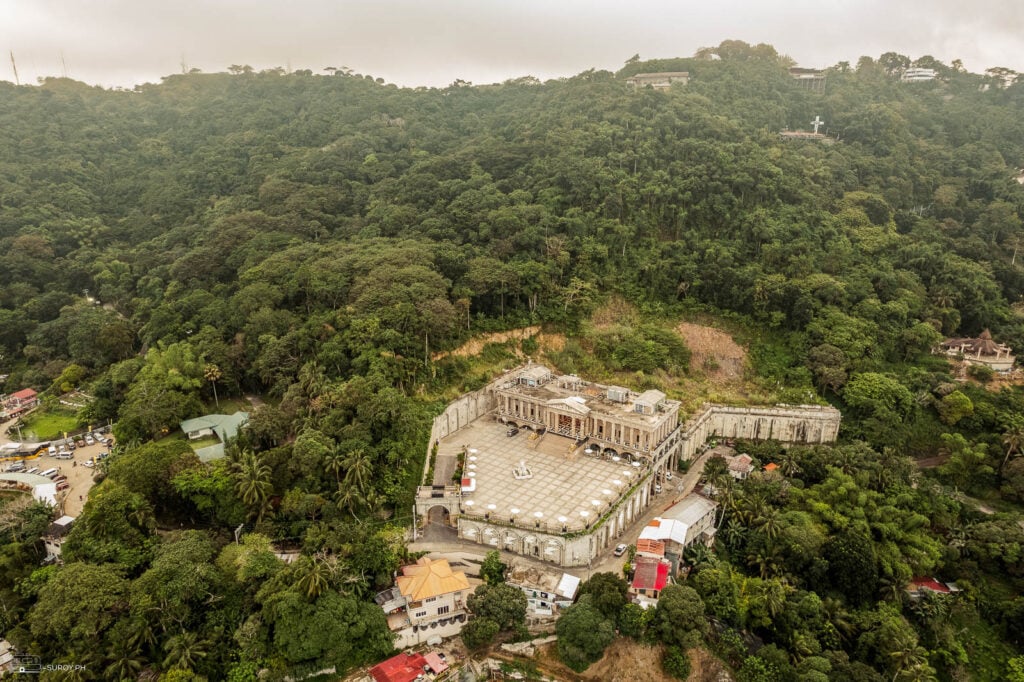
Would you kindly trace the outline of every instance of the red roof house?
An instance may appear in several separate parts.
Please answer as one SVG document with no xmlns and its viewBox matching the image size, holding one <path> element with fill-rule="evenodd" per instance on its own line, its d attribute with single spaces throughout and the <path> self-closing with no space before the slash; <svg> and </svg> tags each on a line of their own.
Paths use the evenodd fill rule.
<svg viewBox="0 0 1024 682">
<path fill-rule="evenodd" d="M 29 388 L 13 393 L 10 397 L 10 399 L 20 402 L 28 402 L 37 399 L 37 392 Z"/>
<path fill-rule="evenodd" d="M 912 598 L 919 598 L 923 593 L 928 592 L 943 594 L 949 594 L 959 592 L 960 590 L 956 583 L 942 583 L 932 577 L 923 576 L 912 578 L 906 589 L 910 594 Z"/>
<path fill-rule="evenodd" d="M 437 674 L 447 669 L 448 665 L 435 653 L 429 653 L 425 656 L 418 653 L 401 653 L 378 664 L 369 670 L 371 677 L 377 682 L 411 682 L 428 671 Z"/>
<path fill-rule="evenodd" d="M 668 584 L 671 565 L 668 560 L 645 557 L 638 557 L 635 562 L 633 579 L 630 590 L 635 594 L 650 597 L 657 599 L 662 589 Z"/>
</svg>

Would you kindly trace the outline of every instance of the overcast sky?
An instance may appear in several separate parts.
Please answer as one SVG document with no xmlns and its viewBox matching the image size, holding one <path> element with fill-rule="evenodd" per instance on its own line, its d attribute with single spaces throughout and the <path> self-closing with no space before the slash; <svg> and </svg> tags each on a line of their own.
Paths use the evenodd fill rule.
<svg viewBox="0 0 1024 682">
<path fill-rule="evenodd" d="M 208 72 L 225 70 L 230 64 L 315 70 L 343 66 L 402 85 L 446 86 L 457 78 L 484 84 L 524 75 L 546 78 L 568 76 L 590 68 L 616 70 L 636 52 L 643 58 L 691 56 L 698 47 L 716 45 L 727 38 L 770 43 L 803 66 L 822 67 L 892 50 L 914 58 L 929 54 L 948 64 L 959 57 L 970 72 L 1000 65 L 1024 72 L 1024 0 L 708 0 L 699 3 L 683 0 L 279 0 L 25 0 L 0 0 L 0 50 L 13 52 L 21 83 L 34 83 L 38 77 L 63 75 L 103 86 L 129 86 L 181 71 L 182 64 Z M 15 80 L 7 54 L 0 61 L 0 80 Z"/>
</svg>

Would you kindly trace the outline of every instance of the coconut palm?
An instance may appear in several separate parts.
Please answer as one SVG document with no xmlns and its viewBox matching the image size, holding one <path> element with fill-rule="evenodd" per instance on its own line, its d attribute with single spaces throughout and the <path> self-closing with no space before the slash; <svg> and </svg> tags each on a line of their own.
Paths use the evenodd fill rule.
<svg viewBox="0 0 1024 682">
<path fill-rule="evenodd" d="M 265 513 L 272 486 L 270 479 L 271 473 L 270 467 L 262 463 L 254 452 L 248 450 L 243 452 L 235 467 L 235 489 L 244 505 L 250 509 L 250 517 L 255 517 L 259 522 Z"/>
<path fill-rule="evenodd" d="M 801 468 L 794 453 L 788 450 L 784 450 L 775 458 L 781 473 L 787 477 L 793 477 L 802 472 Z"/>
<path fill-rule="evenodd" d="M 762 601 L 769 614 L 772 618 L 776 617 L 786 604 L 787 593 L 791 588 L 781 581 L 777 580 L 765 580 L 760 586 L 757 594 L 757 598 Z"/>
<path fill-rule="evenodd" d="M 347 485 L 356 487 L 359 493 L 363 494 L 367 489 L 371 477 L 373 473 L 373 467 L 370 457 L 360 449 L 349 452 L 345 457 L 344 462 L 344 466 L 346 470 L 345 481 Z"/>
<path fill-rule="evenodd" d="M 850 641 L 855 633 L 856 628 L 852 620 L 851 615 L 841 600 L 834 597 L 826 597 L 822 602 L 822 609 L 828 621 L 835 629 L 843 641 Z"/>
<path fill-rule="evenodd" d="M 747 530 L 745 526 L 736 518 L 732 518 L 720 529 L 719 534 L 726 546 L 731 551 L 735 551 L 740 542 L 746 534 Z"/>
<path fill-rule="evenodd" d="M 328 588 L 333 572 L 329 563 L 321 556 L 314 557 L 302 556 L 296 566 L 299 578 L 295 586 L 312 601 L 321 595 Z"/>
<path fill-rule="evenodd" d="M 334 450 L 326 455 L 325 460 L 325 465 L 328 471 L 334 474 L 336 479 L 336 483 L 340 488 L 341 480 L 341 473 L 344 469 L 345 457 L 343 453 L 337 450 Z"/>
<path fill-rule="evenodd" d="M 1000 467 L 1000 472 L 1004 468 L 1008 460 L 1015 455 L 1019 455 L 1024 444 L 1024 424 L 1018 423 L 1013 423 L 1007 428 L 1002 437 L 1002 442 L 1006 449 L 1006 453 Z"/>
<path fill-rule="evenodd" d="M 760 578 L 765 579 L 780 573 L 782 568 L 781 559 L 777 550 L 771 543 L 767 543 L 763 546 L 750 552 L 747 557 L 748 565 L 754 566 L 758 567 Z"/>
<path fill-rule="evenodd" d="M 781 529 L 781 524 L 780 522 L 781 516 L 778 510 L 772 507 L 769 507 L 763 511 L 761 515 L 752 520 L 751 525 L 760 532 L 764 534 L 769 540 L 774 540 L 778 535 Z"/>
<path fill-rule="evenodd" d="M 184 631 L 180 634 L 172 637 L 165 643 L 164 648 L 166 655 L 163 663 L 166 668 L 179 668 L 185 670 L 193 670 L 198 661 L 207 656 L 208 644 L 199 638 L 196 633 L 189 631 Z"/>
<path fill-rule="evenodd" d="M 927 650 L 920 646 L 916 635 L 911 631 L 900 631 L 891 643 L 892 650 L 888 653 L 894 664 L 895 672 L 893 681 L 899 680 L 916 681 L 935 680 L 934 672 L 927 663 Z"/>
<path fill-rule="evenodd" d="M 338 489 L 334 499 L 342 511 L 347 511 L 358 521 L 355 510 L 361 507 L 365 502 L 365 500 L 358 490 L 353 486 L 343 486 Z"/>
<path fill-rule="evenodd" d="M 104 670 L 104 678 L 109 679 L 126 680 L 136 678 L 145 665 L 146 660 L 139 648 L 125 640 L 115 642 L 109 663 Z"/>
</svg>

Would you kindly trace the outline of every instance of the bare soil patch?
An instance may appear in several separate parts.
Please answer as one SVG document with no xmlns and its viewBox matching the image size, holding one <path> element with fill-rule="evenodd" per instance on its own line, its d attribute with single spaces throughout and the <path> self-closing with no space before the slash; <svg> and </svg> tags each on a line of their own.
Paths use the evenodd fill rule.
<svg viewBox="0 0 1024 682">
<path fill-rule="evenodd" d="M 454 350 L 434 353 L 431 358 L 436 361 L 450 356 L 459 357 L 473 357 L 479 355 L 488 344 L 500 344 L 512 341 L 521 341 L 532 337 L 536 338 L 541 351 L 561 351 L 565 344 L 565 335 L 559 334 L 542 332 L 539 325 L 525 327 L 501 332 L 486 333 L 476 336 Z M 517 347 L 515 351 L 517 355 L 521 355 L 521 350 Z"/>
<path fill-rule="evenodd" d="M 630 326 L 636 324 L 639 320 L 639 316 L 635 306 L 619 296 L 612 296 L 606 303 L 594 311 L 590 319 L 595 328 L 604 329 L 617 325 L 623 325 Z"/>
<path fill-rule="evenodd" d="M 607 648 L 602 659 L 587 669 L 581 679 L 596 682 L 672 682 L 674 678 L 664 673 L 661 666 L 662 648 L 644 645 L 627 638 L 619 637 Z"/>
<path fill-rule="evenodd" d="M 691 663 L 691 673 L 686 682 L 731 682 L 734 678 L 723 663 L 706 649 L 702 648 L 693 648 L 688 653 Z"/>
<path fill-rule="evenodd" d="M 691 370 L 703 372 L 714 382 L 734 383 L 742 380 L 746 363 L 747 354 L 745 349 L 734 341 L 728 333 L 713 327 L 685 322 L 676 327 L 676 331 L 684 339 L 692 354 L 690 366 Z"/>
<path fill-rule="evenodd" d="M 603 657 L 581 674 L 575 673 L 563 664 L 558 657 L 557 643 L 552 643 L 539 648 L 536 659 L 540 671 L 549 676 L 564 682 L 674 682 L 674 678 L 666 675 L 661 668 L 661 647 L 653 647 L 641 644 L 627 638 L 619 637 L 607 648 Z"/>
</svg>

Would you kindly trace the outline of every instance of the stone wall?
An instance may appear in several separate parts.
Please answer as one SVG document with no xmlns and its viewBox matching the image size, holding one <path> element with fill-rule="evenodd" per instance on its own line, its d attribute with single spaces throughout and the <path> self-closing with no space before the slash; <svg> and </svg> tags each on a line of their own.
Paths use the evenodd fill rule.
<svg viewBox="0 0 1024 682">
<path fill-rule="evenodd" d="M 802 405 L 798 406 L 780 405 L 769 407 L 738 407 L 719 405 L 707 405 L 703 411 L 682 426 L 683 449 L 681 455 L 683 459 L 690 459 L 708 439 L 714 437 L 756 440 L 777 440 L 784 443 L 816 444 L 834 442 L 837 438 L 842 414 L 831 406 Z"/>
<path fill-rule="evenodd" d="M 432 450 L 433 444 L 459 430 L 494 409 L 496 404 L 495 397 L 488 387 L 477 391 L 465 394 L 448 405 L 442 413 L 434 418 L 430 437 L 427 443 L 427 455 L 425 459 L 422 480 L 429 484 L 425 479 L 432 461 Z"/>
<path fill-rule="evenodd" d="M 430 445 L 439 440 L 448 436 L 471 423 L 493 409 L 496 405 L 493 393 L 484 388 L 464 395 L 449 404 L 441 414 L 434 418 L 431 435 Z"/>
</svg>

